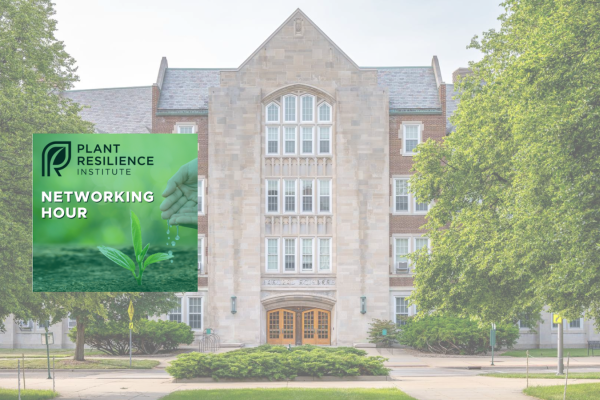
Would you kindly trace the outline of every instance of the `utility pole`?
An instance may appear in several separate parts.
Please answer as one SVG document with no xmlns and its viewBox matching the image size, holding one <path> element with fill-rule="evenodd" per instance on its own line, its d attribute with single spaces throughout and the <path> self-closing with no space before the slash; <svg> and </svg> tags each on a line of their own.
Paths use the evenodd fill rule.
<svg viewBox="0 0 600 400">
<path fill-rule="evenodd" d="M 557 375 L 561 375 L 564 373 L 563 352 L 563 322 L 562 318 L 559 317 L 557 320 L 558 324 L 558 340 L 557 355 L 558 359 L 557 366 Z"/>
</svg>

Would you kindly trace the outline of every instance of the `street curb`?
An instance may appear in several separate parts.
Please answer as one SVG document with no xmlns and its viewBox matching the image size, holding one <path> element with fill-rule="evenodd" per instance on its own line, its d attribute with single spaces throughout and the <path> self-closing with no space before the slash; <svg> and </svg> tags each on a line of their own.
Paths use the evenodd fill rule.
<svg viewBox="0 0 600 400">
<path fill-rule="evenodd" d="M 266 378 L 240 379 L 235 379 L 225 378 L 217 380 L 209 377 L 182 379 L 173 379 L 172 383 L 211 383 L 234 382 L 287 382 L 291 381 L 302 382 L 322 382 L 329 381 L 333 382 L 344 381 L 390 381 L 393 379 L 389 376 L 349 376 L 345 377 L 327 376 L 320 377 L 300 376 L 295 378 L 286 380 L 270 380 Z"/>
</svg>

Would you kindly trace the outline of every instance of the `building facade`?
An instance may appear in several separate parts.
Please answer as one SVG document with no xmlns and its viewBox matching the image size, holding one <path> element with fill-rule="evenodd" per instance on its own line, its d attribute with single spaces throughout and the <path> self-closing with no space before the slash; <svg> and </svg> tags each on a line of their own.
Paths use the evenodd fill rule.
<svg viewBox="0 0 600 400">
<path fill-rule="evenodd" d="M 443 82 L 438 58 L 434 56 L 429 67 L 359 67 L 300 10 L 295 11 L 239 68 L 223 69 L 169 68 L 166 58 L 161 61 L 156 83 L 149 87 L 69 91 L 64 95 L 85 106 L 81 117 L 95 123 L 97 133 L 199 133 L 198 180 L 199 292 L 180 294 L 181 305 L 164 318 L 189 324 L 200 335 L 207 327 L 219 334 L 225 346 L 252 346 L 266 343 L 350 346 L 367 342 L 367 330 L 372 319 L 391 319 L 400 324 L 416 310 L 406 301 L 414 287 L 409 252 L 431 246 L 424 230 L 425 216 L 432 204 L 421 203 L 409 193 L 408 183 L 415 146 L 430 138 L 438 141 L 453 130 L 448 118 L 456 108 L 453 85 Z M 533 330 L 523 326 L 520 345 L 528 347 L 552 347 L 556 341 L 549 321 Z M 27 333 L 37 334 L 35 323 L 29 328 L 7 323 L 8 332 L 0 335 L 1 347 L 36 347 Z M 565 344 L 580 346 L 596 335 L 588 320 L 565 329 Z M 61 339 L 56 347 L 71 347 L 66 337 L 70 321 L 52 327 Z M 454 73 L 456 77 L 469 71 L 461 68 Z"/>
</svg>

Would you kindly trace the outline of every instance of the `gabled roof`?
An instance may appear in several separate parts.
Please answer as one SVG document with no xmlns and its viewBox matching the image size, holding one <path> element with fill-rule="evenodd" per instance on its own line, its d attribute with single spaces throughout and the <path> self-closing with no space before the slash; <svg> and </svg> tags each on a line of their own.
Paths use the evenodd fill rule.
<svg viewBox="0 0 600 400">
<path fill-rule="evenodd" d="M 208 109 L 208 88 L 219 86 L 220 82 L 220 69 L 189 69 L 167 68 L 165 74 L 162 84 L 162 88 L 158 105 L 158 110 L 177 110 Z"/>
<path fill-rule="evenodd" d="M 298 17 L 304 18 L 309 23 L 331 44 L 333 48 L 340 52 L 356 69 L 361 69 L 342 49 L 338 47 L 336 43 L 332 40 L 299 8 L 298 8 L 253 52 L 236 70 L 241 70 L 246 64 L 256 56 L 257 56 L 261 49 L 286 26 L 289 22 Z"/>
<path fill-rule="evenodd" d="M 389 109 L 441 109 L 441 106 L 433 67 L 426 67 L 374 67 L 378 72 L 378 85 L 388 88 L 390 102 Z"/>
<path fill-rule="evenodd" d="M 95 124 L 95 132 L 100 133 L 146 133 L 151 132 L 152 118 L 152 86 L 142 87 L 110 88 L 102 89 L 80 90 L 65 91 L 61 95 L 83 106 L 90 106 L 80 111 L 80 116 L 85 120 Z"/>
</svg>

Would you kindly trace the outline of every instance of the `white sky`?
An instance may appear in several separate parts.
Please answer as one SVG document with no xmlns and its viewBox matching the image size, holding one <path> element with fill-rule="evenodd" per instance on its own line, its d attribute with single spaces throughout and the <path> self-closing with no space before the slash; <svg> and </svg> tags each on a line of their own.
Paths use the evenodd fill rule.
<svg viewBox="0 0 600 400">
<path fill-rule="evenodd" d="M 329 0 L 272 1 L 230 0 L 195 1 L 185 0 L 55 0 L 58 24 L 57 38 L 65 42 L 67 51 L 77 60 L 79 80 L 74 89 L 151 85 L 155 82 L 161 57 L 167 56 L 170 68 L 238 67 L 296 8 L 300 8 L 348 55 L 360 66 L 430 66 L 432 55 L 438 55 L 444 80 L 450 83 L 453 70 L 481 57 L 477 51 L 465 49 L 472 37 L 493 28 L 498 29 L 500 24 L 497 18 L 502 11 L 498 0 Z"/>
</svg>

